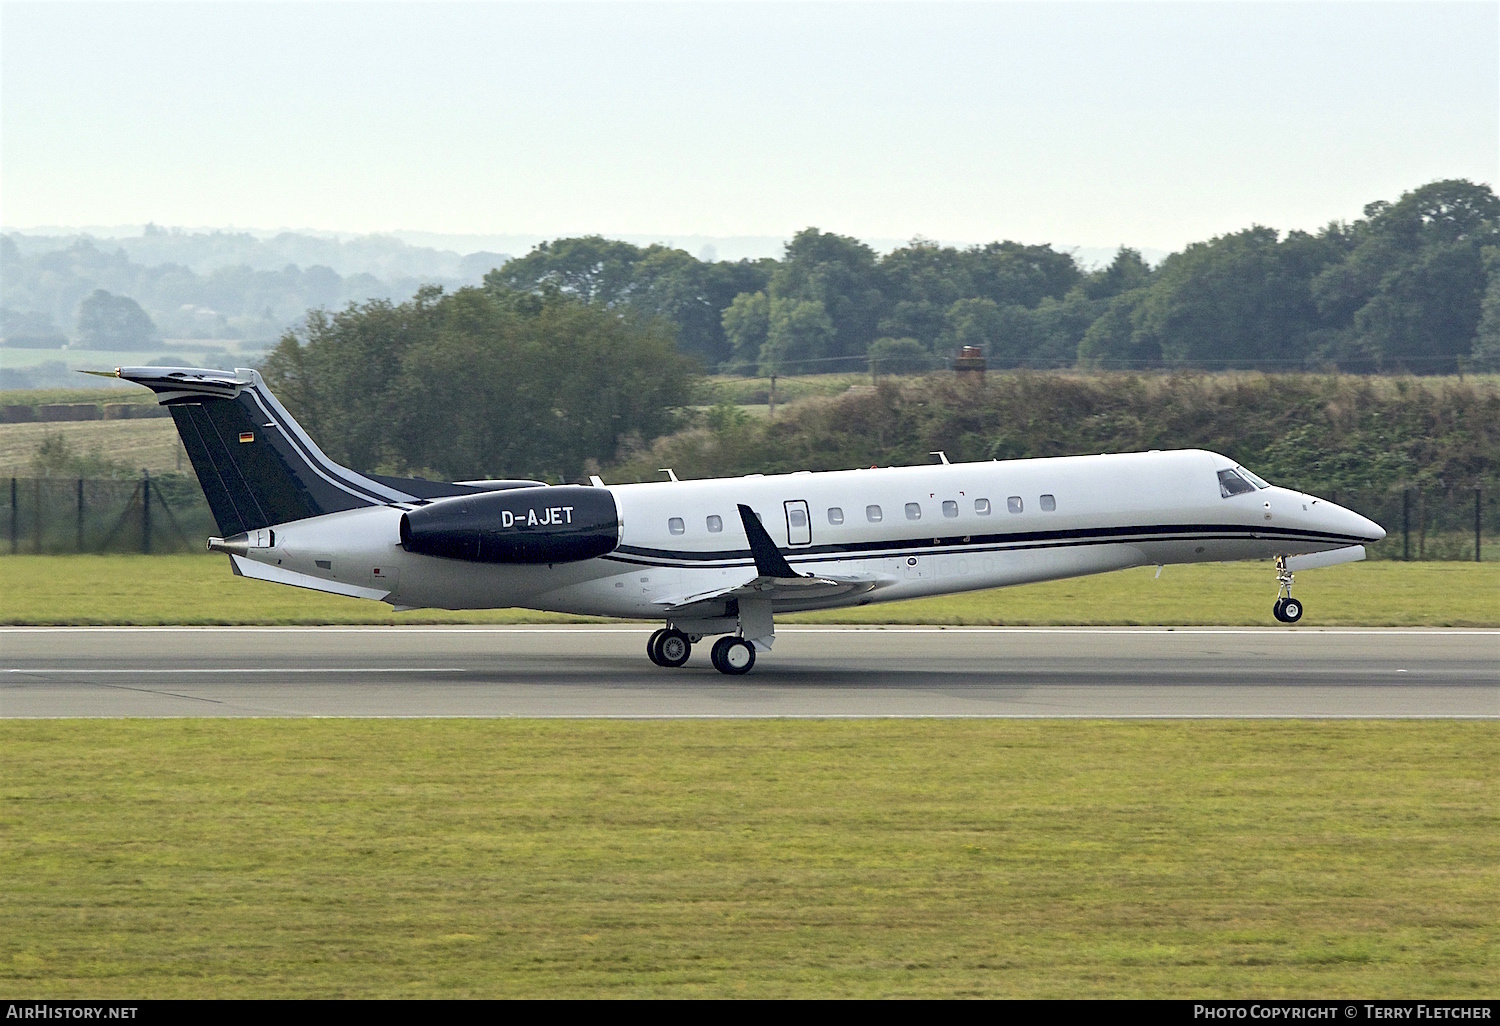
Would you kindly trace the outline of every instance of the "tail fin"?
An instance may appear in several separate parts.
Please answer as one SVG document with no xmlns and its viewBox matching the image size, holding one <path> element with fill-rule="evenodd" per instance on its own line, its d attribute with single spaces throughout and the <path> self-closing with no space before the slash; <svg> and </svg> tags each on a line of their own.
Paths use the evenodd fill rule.
<svg viewBox="0 0 1500 1026">
<path fill-rule="evenodd" d="M 238 368 L 234 371 L 155 367 L 117 368 L 115 376 L 152 388 L 161 404 L 169 408 L 214 517 L 224 537 L 308 517 L 361 507 L 416 500 L 416 495 L 335 464 L 316 445 L 266 387 L 257 370 Z"/>
</svg>

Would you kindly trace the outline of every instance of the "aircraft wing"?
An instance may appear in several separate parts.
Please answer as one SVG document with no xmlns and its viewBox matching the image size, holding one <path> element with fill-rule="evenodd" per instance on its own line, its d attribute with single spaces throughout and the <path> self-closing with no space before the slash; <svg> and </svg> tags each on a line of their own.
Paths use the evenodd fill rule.
<svg viewBox="0 0 1500 1026">
<path fill-rule="evenodd" d="M 833 600 L 866 593 L 896 582 L 894 576 L 874 574 L 834 575 L 802 575 L 792 569 L 750 507 L 739 503 L 738 508 L 756 567 L 756 577 L 744 583 L 658 602 L 664 611 L 680 615 L 698 613 L 706 615 L 716 606 L 730 600 L 767 600 L 775 606 L 795 605 L 812 609 Z"/>
<path fill-rule="evenodd" d="M 832 600 L 870 592 L 896 582 L 895 578 L 882 575 L 872 575 L 772 577 L 759 575 L 749 581 L 741 584 L 665 600 L 659 603 L 664 611 L 680 615 L 698 613 L 709 616 L 709 610 L 728 600 L 762 599 L 771 601 L 777 607 L 806 603 L 810 609 Z"/>
</svg>

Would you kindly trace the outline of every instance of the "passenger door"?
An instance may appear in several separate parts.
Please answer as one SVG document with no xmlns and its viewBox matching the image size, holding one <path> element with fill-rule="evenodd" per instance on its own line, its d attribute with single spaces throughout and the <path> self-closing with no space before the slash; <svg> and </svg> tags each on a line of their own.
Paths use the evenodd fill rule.
<svg viewBox="0 0 1500 1026">
<path fill-rule="evenodd" d="M 811 523 L 808 504 L 804 499 L 784 502 L 787 527 L 788 544 L 792 546 L 807 545 L 812 544 Z"/>
</svg>

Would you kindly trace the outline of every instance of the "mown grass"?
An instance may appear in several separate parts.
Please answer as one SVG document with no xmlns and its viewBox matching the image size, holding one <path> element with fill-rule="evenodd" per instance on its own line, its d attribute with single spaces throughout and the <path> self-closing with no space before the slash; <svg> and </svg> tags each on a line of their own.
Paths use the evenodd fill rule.
<svg viewBox="0 0 1500 1026">
<path fill-rule="evenodd" d="M 395 613 L 382 603 L 338 597 L 232 576 L 223 557 L 203 555 L 159 556 L 0 556 L 0 623 L 70 625 L 590 622 L 590 618 L 513 609 L 457 612 L 435 610 Z M 781 622 L 831 623 L 1010 625 L 1276 625 L 1269 612 L 1275 597 L 1275 578 L 1268 562 L 1170 567 L 1156 580 L 1154 567 L 1019 587 L 783 617 Z M 1307 605 L 1303 625 L 1500 627 L 1500 564 L 1367 562 L 1299 573 L 1295 592 Z"/>
<path fill-rule="evenodd" d="M 0 721 L 0 849 L 6 894 L 0 905 L 0 989 L 37 997 L 522 996 L 1323 996 L 1492 996 L 1500 982 L 1500 734 L 1490 722 L 546 721 L 301 721 Z"/>
</svg>

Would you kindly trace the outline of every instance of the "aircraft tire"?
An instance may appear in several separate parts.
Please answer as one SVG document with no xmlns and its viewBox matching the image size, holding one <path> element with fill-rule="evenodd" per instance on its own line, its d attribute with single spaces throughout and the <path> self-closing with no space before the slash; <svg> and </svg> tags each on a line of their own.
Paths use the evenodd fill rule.
<svg viewBox="0 0 1500 1026">
<path fill-rule="evenodd" d="M 684 665 L 690 656 L 692 645 L 687 635 L 675 629 L 669 629 L 663 632 L 655 647 L 656 662 L 663 667 L 674 668 Z"/>
<path fill-rule="evenodd" d="M 741 638 L 735 637 L 725 637 L 716 642 L 711 651 L 711 661 L 720 672 L 729 675 L 741 675 L 749 672 L 755 661 L 755 651 L 753 645 Z"/>
<path fill-rule="evenodd" d="M 663 665 L 658 650 L 658 645 L 662 638 L 666 633 L 666 629 L 659 629 L 652 634 L 648 640 L 646 650 L 648 657 L 652 663 L 659 666 Z"/>
<path fill-rule="evenodd" d="M 1283 622 L 1290 624 L 1297 623 L 1302 617 L 1304 609 L 1302 603 L 1294 598 L 1286 598 L 1281 604 L 1281 618 Z"/>
</svg>

